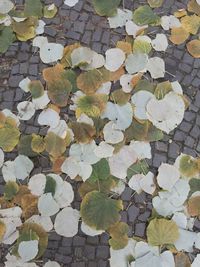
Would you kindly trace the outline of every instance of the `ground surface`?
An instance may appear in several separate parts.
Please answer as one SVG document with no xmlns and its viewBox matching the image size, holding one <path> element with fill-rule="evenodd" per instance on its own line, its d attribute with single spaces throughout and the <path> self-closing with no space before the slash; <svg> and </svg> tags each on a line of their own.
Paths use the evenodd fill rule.
<svg viewBox="0 0 200 267">
<path fill-rule="evenodd" d="M 162 162 L 173 163 L 175 159 L 181 152 L 196 156 L 200 154 L 200 142 L 199 138 L 200 132 L 200 89 L 200 59 L 195 59 L 188 54 L 185 48 L 185 44 L 177 46 L 170 43 L 166 53 L 155 53 L 164 59 L 166 64 L 166 70 L 172 74 L 167 74 L 163 80 L 168 80 L 172 81 L 177 80 L 181 83 L 185 95 L 191 104 L 185 115 L 183 122 L 169 135 L 165 135 L 164 140 L 157 142 L 152 145 L 152 150 L 153 158 L 148 163 L 154 171 Z M 55 42 L 67 45 L 79 42 L 83 45 L 87 46 L 98 52 L 103 54 L 108 48 L 115 47 L 117 41 L 124 39 L 125 35 L 124 29 L 119 29 L 114 30 L 110 29 L 106 18 L 99 17 L 94 11 L 91 5 L 91 0 L 80 0 L 76 7 L 70 8 L 63 4 L 63 0 L 46 0 L 42 3 L 49 4 L 53 2 L 60 10 L 54 19 L 43 19 L 46 23 L 45 32 L 44 36 L 48 37 L 49 42 Z M 0 56 L 0 110 L 7 108 L 15 112 L 17 104 L 26 99 L 22 90 L 17 86 L 24 77 L 28 77 L 33 80 L 42 79 L 41 74 L 42 70 L 46 67 L 40 60 L 38 50 L 32 47 L 32 42 L 18 42 L 13 44 L 6 53 Z M 55 260 L 64 266 L 69 267 L 109 267 L 109 257 L 108 234 L 104 234 L 94 237 L 85 236 L 79 229 L 79 233 L 74 238 L 63 238 L 52 232 L 49 237 L 49 242 L 48 247 L 43 256 L 43 263 L 48 259 Z M 133 234 L 144 238 L 145 224 L 151 212 L 151 197 L 143 193 L 140 195 L 135 194 L 130 188 L 126 188 L 121 197 L 124 203 L 124 210 L 122 213 L 122 220 L 128 223 L 130 227 L 130 236 Z M 33 118 L 25 123 L 20 123 L 20 131 L 24 134 L 35 134 L 45 135 L 47 129 L 37 124 L 37 113 Z M 162 8 L 155 10 L 160 15 L 166 15 L 173 14 L 177 9 L 186 8 L 187 0 L 166 0 Z M 48 158 L 41 157 L 34 160 L 35 168 L 31 175 L 40 172 L 50 172 L 51 166 Z M 141 1 L 125 0 L 124 3 L 125 8 L 133 10 L 140 4 L 145 4 L 145 0 Z M 81 199 L 75 189 L 76 196 L 72 206 L 79 209 Z M 15 158 L 18 152 L 6 153 L 6 160 Z M 150 29 L 153 38 L 157 32 L 161 32 L 161 28 L 157 27 Z M 0 193 L 2 193 L 3 187 L 3 179 L 0 174 Z M 4 256 L 4 247 L 1 251 L 2 254 L 0 266 L 3 266 Z M 197 220 L 194 225 L 200 230 L 200 222 Z M 16 0 L 17 4 L 23 4 L 23 0 Z M 66 109 L 62 109 L 64 115 L 67 111 Z"/>
</svg>

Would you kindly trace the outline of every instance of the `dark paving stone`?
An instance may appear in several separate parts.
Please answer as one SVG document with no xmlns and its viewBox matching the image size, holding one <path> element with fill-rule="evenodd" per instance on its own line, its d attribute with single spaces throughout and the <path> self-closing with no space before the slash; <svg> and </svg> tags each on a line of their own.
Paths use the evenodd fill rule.
<svg viewBox="0 0 200 267">
<path fill-rule="evenodd" d="M 109 246 L 98 246 L 96 253 L 96 257 L 102 259 L 107 259 L 109 256 Z"/>
<path fill-rule="evenodd" d="M 128 217 L 130 222 L 134 223 L 139 213 L 139 208 L 137 208 L 137 207 L 133 205 L 129 207 L 128 212 Z"/>
</svg>

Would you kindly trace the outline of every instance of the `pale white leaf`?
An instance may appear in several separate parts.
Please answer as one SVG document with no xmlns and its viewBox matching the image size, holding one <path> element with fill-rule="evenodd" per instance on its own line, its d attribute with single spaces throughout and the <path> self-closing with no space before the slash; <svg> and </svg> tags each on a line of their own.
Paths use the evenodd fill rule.
<svg viewBox="0 0 200 267">
<path fill-rule="evenodd" d="M 109 95 L 110 93 L 110 91 L 112 83 L 109 81 L 110 82 L 103 83 L 96 92 L 96 94 L 104 94 Z"/>
<path fill-rule="evenodd" d="M 9 217 L 7 218 L 12 217 L 21 217 L 22 213 L 22 209 L 21 208 L 17 206 L 18 207 L 13 207 L 5 209 L 0 209 L 0 215 L 3 217 Z"/>
<path fill-rule="evenodd" d="M 197 255 L 192 264 L 191 263 L 191 267 L 199 267 L 200 265 L 200 254 L 197 254 Z"/>
<path fill-rule="evenodd" d="M 112 28 L 123 27 L 126 23 L 126 22 L 131 20 L 132 18 L 132 12 L 131 10 L 123 9 L 124 10 L 120 9 L 117 9 L 117 14 L 113 17 L 108 17 L 108 21 L 111 29 Z"/>
<path fill-rule="evenodd" d="M 9 252 L 6 256 L 6 260 L 7 260 L 5 263 L 5 267 L 37 267 L 39 266 L 34 263 L 33 262 L 29 263 L 25 262 L 20 258 L 13 255 L 10 255 Z"/>
<path fill-rule="evenodd" d="M 172 218 L 173 222 L 174 220 L 178 227 L 179 227 L 183 229 L 187 229 L 187 219 L 186 215 L 182 212 L 175 212 Z"/>
<path fill-rule="evenodd" d="M 83 162 L 79 162 L 80 169 L 79 176 L 81 176 L 83 180 L 84 181 L 85 181 L 91 176 L 92 172 L 92 167 L 89 163 Z"/>
<path fill-rule="evenodd" d="M 156 188 L 156 186 L 154 182 L 154 174 L 152 172 L 148 172 L 146 176 L 145 174 L 145 176 L 141 178 L 140 183 L 140 187 L 141 185 L 142 190 L 149 194 L 153 194 Z"/>
<path fill-rule="evenodd" d="M 44 91 L 44 93 L 41 97 L 34 99 L 32 99 L 32 103 L 34 104 L 36 110 L 43 109 L 45 108 L 50 101 L 49 97 L 48 96 L 47 91 Z"/>
<path fill-rule="evenodd" d="M 151 154 L 151 147 L 149 143 L 141 141 L 131 141 L 130 146 L 136 153 L 138 157 L 138 159 L 141 159 L 139 160 L 146 158 L 151 159 L 152 155 Z"/>
<path fill-rule="evenodd" d="M 56 61 L 61 59 L 63 55 L 63 51 L 64 49 L 63 45 L 55 43 L 44 43 L 40 48 L 40 57 L 43 63 L 47 63 L 45 64 L 56 62 Z"/>
<path fill-rule="evenodd" d="M 94 51 L 91 51 L 92 55 L 91 59 L 91 63 L 88 63 L 90 64 L 80 66 L 80 69 L 83 70 L 90 70 L 99 68 L 103 67 L 105 63 L 105 59 L 103 55 L 99 54 Z"/>
<path fill-rule="evenodd" d="M 16 180 L 15 170 L 14 166 L 14 162 L 12 161 L 7 161 L 5 162 L 4 163 L 2 169 L 3 179 L 4 177 L 5 182 L 11 181 L 15 182 Z"/>
<path fill-rule="evenodd" d="M 4 218 L 1 218 L 1 220 L 6 226 L 6 231 L 2 239 L 2 243 L 8 244 L 12 244 L 17 239 L 19 234 L 17 230 L 16 232 L 16 228 L 22 225 L 22 223 L 20 218 L 21 214 L 19 217 L 12 217 L 12 215 L 9 216 Z"/>
<path fill-rule="evenodd" d="M 13 1 L 7 0 L 1 0 L 0 5 L 0 13 L 3 14 L 7 14 L 12 8 L 13 10 L 14 4 L 11 2 Z"/>
<path fill-rule="evenodd" d="M 130 238 L 128 242 L 128 245 L 124 248 L 120 250 L 115 250 L 110 247 L 110 257 L 109 261 L 110 263 L 110 267 L 127 267 L 128 262 L 127 258 L 128 256 L 132 256 L 135 257 L 135 249 L 136 241 L 131 238 Z"/>
<path fill-rule="evenodd" d="M 120 68 L 123 63 L 125 59 L 125 54 L 121 49 L 117 48 L 110 48 L 112 49 L 108 49 L 105 54 L 106 56 L 105 68 L 112 72 L 114 72 Z"/>
<path fill-rule="evenodd" d="M 96 148 L 96 145 L 94 141 L 90 142 L 92 143 L 85 143 L 77 144 L 79 143 L 73 144 L 72 144 L 70 148 L 69 155 L 74 157 L 78 162 L 84 162 L 89 164 L 93 164 L 97 163 L 100 159 L 101 158 L 96 157 L 94 153 L 94 149 Z"/>
<path fill-rule="evenodd" d="M 135 40 L 136 41 L 137 41 L 141 40 L 146 42 L 150 44 L 152 43 L 152 40 L 150 39 L 151 38 L 146 35 L 140 35 L 136 37 Z"/>
<path fill-rule="evenodd" d="M 32 194 L 35 195 L 39 196 L 43 194 L 44 192 L 44 191 L 46 184 L 46 176 L 43 174 L 35 174 L 35 175 L 31 177 L 28 183 L 28 187 Z"/>
<path fill-rule="evenodd" d="M 74 49 L 71 54 L 72 66 L 75 67 L 79 66 L 80 65 L 86 64 L 86 65 L 91 63 L 92 61 L 93 56 L 93 52 L 90 48 L 84 47 L 79 47 L 75 49 Z"/>
<path fill-rule="evenodd" d="M 26 156 L 22 155 L 20 155 L 16 157 L 14 161 L 14 165 L 15 173 L 16 178 L 19 179 L 23 180 L 28 176 L 29 176 L 30 173 L 34 167 L 34 165 L 32 161 Z"/>
<path fill-rule="evenodd" d="M 84 113 L 80 114 L 82 115 L 77 119 L 77 122 L 81 123 L 85 123 L 90 125 L 93 126 L 94 126 L 94 121 Z"/>
<path fill-rule="evenodd" d="M 148 57 L 145 53 L 141 53 L 137 51 L 135 53 L 129 54 L 125 62 L 125 67 L 128 73 L 131 74 L 137 73 L 140 72 L 146 72 L 147 63 L 148 61 Z"/>
<path fill-rule="evenodd" d="M 156 38 L 153 40 L 152 41 L 152 47 L 157 51 L 166 51 L 166 50 L 168 46 L 168 41 L 166 35 L 161 33 L 162 34 L 156 34 Z"/>
<path fill-rule="evenodd" d="M 155 126 L 159 129 L 164 131 L 168 133 L 178 126 L 182 121 L 184 116 L 185 106 L 185 104 L 181 96 L 178 95 L 174 92 L 169 92 L 163 99 L 159 100 L 155 99 L 151 99 L 148 103 L 146 107 L 147 111 L 147 116 L 148 118 L 153 124 Z"/>
<path fill-rule="evenodd" d="M 80 212 L 75 209 L 73 209 L 70 207 L 66 207 L 58 213 L 55 219 L 54 228 L 57 234 L 67 237 L 71 237 L 75 236 L 78 232 L 78 225 L 80 216 Z"/>
<path fill-rule="evenodd" d="M 60 267 L 60 264 L 56 263 L 58 262 L 53 261 L 49 261 L 47 262 L 42 266 L 45 267 Z"/>
<path fill-rule="evenodd" d="M 24 79 L 20 81 L 19 86 L 23 91 L 27 93 L 28 91 L 29 93 L 28 84 L 32 81 L 27 77 L 25 78 Z"/>
<path fill-rule="evenodd" d="M 132 164 L 136 162 L 137 158 L 137 156 L 133 149 L 126 145 L 127 146 L 122 147 L 120 151 L 109 158 L 109 161 L 110 171 L 112 175 L 117 177 L 121 179 L 125 179 L 127 174 L 127 170 Z"/>
<path fill-rule="evenodd" d="M 142 29 L 146 30 L 144 29 L 148 28 L 148 25 L 139 26 L 135 24 L 132 20 L 130 20 L 126 22 L 126 31 L 128 35 L 133 35 L 133 37 L 136 37 L 138 31 L 140 31 Z"/>
<path fill-rule="evenodd" d="M 66 136 L 67 132 L 69 129 L 69 128 L 64 120 L 59 120 L 59 122 L 56 127 L 51 127 L 49 128 L 48 133 L 51 132 L 52 132 L 58 136 L 64 139 Z M 71 131 L 70 132 L 71 134 Z"/>
<path fill-rule="evenodd" d="M 43 20 L 39 20 L 38 26 L 35 28 L 35 34 L 38 35 L 45 33 L 44 32 L 44 28 L 46 24 Z"/>
<path fill-rule="evenodd" d="M 52 230 L 53 228 L 53 224 L 50 217 L 48 216 L 32 215 L 34 216 L 30 217 L 27 221 L 26 219 L 26 222 L 33 222 L 38 224 L 42 227 L 43 227 L 46 232 L 48 232 Z"/>
<path fill-rule="evenodd" d="M 69 6 L 72 7 L 76 5 L 79 1 L 80 0 L 65 0 L 64 3 L 64 4 Z"/>
<path fill-rule="evenodd" d="M 38 209 L 42 216 L 51 216 L 55 214 L 59 211 L 59 206 L 55 200 L 53 199 L 52 194 L 53 193 L 45 193 L 39 197 L 38 204 Z"/>
<path fill-rule="evenodd" d="M 175 248 L 180 251 L 183 250 L 187 252 L 193 252 L 193 246 L 196 239 L 197 238 L 196 233 L 192 232 L 182 229 L 179 228 L 179 237 L 174 244 Z"/>
<path fill-rule="evenodd" d="M 2 111 L 6 117 L 10 117 L 14 119 L 16 122 L 18 126 L 20 123 L 19 118 L 8 109 L 6 109 L 2 110 Z"/>
<path fill-rule="evenodd" d="M 0 149 L 0 169 L 3 165 L 4 161 L 4 153 L 2 149 Z"/>
<path fill-rule="evenodd" d="M 39 114 L 38 121 L 38 123 L 41 125 L 47 125 L 53 128 L 57 127 L 60 121 L 60 117 L 58 113 L 54 110 L 50 108 L 48 108 L 44 110 Z"/>
<path fill-rule="evenodd" d="M 73 179 L 79 174 L 80 170 L 81 170 L 79 165 L 77 161 L 72 157 L 68 157 L 63 163 L 61 167 L 62 172 L 66 174 L 72 179 Z"/>
<path fill-rule="evenodd" d="M 166 163 L 162 163 L 158 170 L 158 174 L 157 179 L 158 184 L 162 189 L 166 190 L 171 191 L 174 186 L 179 179 L 180 177 L 180 173 L 178 169 L 172 165 Z"/>
<path fill-rule="evenodd" d="M 112 144 L 116 144 L 120 142 L 124 139 L 124 135 L 122 131 L 118 130 L 115 129 L 115 125 L 113 121 L 108 122 L 105 126 L 104 125 L 103 132 L 105 142 Z"/>
<path fill-rule="evenodd" d="M 112 121 L 114 122 L 114 128 L 118 130 L 124 130 L 128 128 L 131 125 L 133 112 L 132 107 L 130 103 L 128 103 L 125 105 L 121 106 L 117 104 L 114 104 L 108 101 L 105 112 L 102 114 L 101 118 L 107 118 Z"/>
<path fill-rule="evenodd" d="M 110 145 L 103 141 L 94 149 L 94 151 L 95 155 L 99 158 L 104 158 L 111 157 L 113 155 L 114 147 Z"/>
<path fill-rule="evenodd" d="M 140 90 L 131 97 L 131 100 L 134 105 L 134 112 L 135 116 L 139 119 L 144 120 L 148 119 L 147 115 L 146 114 L 146 106 L 148 102 L 152 99 L 156 100 L 156 99 L 155 95 L 150 92 L 144 90 Z"/>
<path fill-rule="evenodd" d="M 129 187 L 135 191 L 139 194 L 141 193 L 142 189 L 140 184 L 140 180 L 145 176 L 142 174 L 135 174 L 137 175 L 133 175 L 129 181 L 128 183 Z"/>
<path fill-rule="evenodd" d="M 121 195 L 125 189 L 126 187 L 126 186 L 123 180 L 120 179 L 118 182 L 117 186 L 111 189 L 111 191 L 119 195 Z"/>
<path fill-rule="evenodd" d="M 134 76 L 129 74 L 125 74 L 121 76 L 120 79 L 120 85 L 122 86 L 122 90 L 126 93 L 130 93 L 132 90 L 133 89 L 132 86 L 131 82 Z"/>
<path fill-rule="evenodd" d="M 40 48 L 44 45 L 48 44 L 48 40 L 47 37 L 42 36 L 38 36 L 34 38 L 33 41 L 33 46 Z"/>
<path fill-rule="evenodd" d="M 146 68 L 150 73 L 152 78 L 155 79 L 159 78 L 163 78 L 165 74 L 165 64 L 164 60 L 158 57 L 152 57 L 154 58 L 150 58 L 147 63 Z"/>
<path fill-rule="evenodd" d="M 29 261 L 35 258 L 38 253 L 38 240 L 33 240 L 29 241 L 24 241 L 20 242 L 18 249 L 19 256 L 25 261 Z"/>
<path fill-rule="evenodd" d="M 63 181 L 61 189 L 59 193 L 60 194 L 58 194 L 54 197 L 60 208 L 62 208 L 66 207 L 70 205 L 74 198 L 74 192 L 72 187 L 71 184 L 66 181 Z"/>
<path fill-rule="evenodd" d="M 93 236 L 100 235 L 105 231 L 101 230 L 95 230 L 90 227 L 87 225 L 82 221 L 81 226 L 81 231 L 85 234 L 89 236 Z"/>
<path fill-rule="evenodd" d="M 182 87 L 178 81 L 173 81 L 175 82 L 171 82 L 171 85 L 175 93 L 183 95 L 183 91 Z"/>
<path fill-rule="evenodd" d="M 28 120 L 32 118 L 32 117 L 35 113 L 35 107 L 33 103 L 28 101 L 22 101 L 24 102 L 20 102 L 17 106 L 18 114 L 18 118 L 21 120 Z"/>
</svg>

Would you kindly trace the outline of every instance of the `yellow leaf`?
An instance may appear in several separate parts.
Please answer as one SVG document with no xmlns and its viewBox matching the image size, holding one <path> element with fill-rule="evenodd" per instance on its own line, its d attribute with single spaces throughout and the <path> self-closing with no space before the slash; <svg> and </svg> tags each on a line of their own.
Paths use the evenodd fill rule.
<svg viewBox="0 0 200 267">
<path fill-rule="evenodd" d="M 62 174 L 61 167 L 66 158 L 67 157 L 57 157 L 59 158 L 54 158 L 52 164 L 52 169 L 53 173 L 60 174 Z"/>
<path fill-rule="evenodd" d="M 190 261 L 186 254 L 182 252 L 178 252 L 178 253 L 175 257 L 175 266 L 178 267 L 190 267 L 191 265 Z"/>
<path fill-rule="evenodd" d="M 35 37 L 36 36 L 35 31 L 36 26 L 37 28 L 38 22 L 38 18 L 36 17 L 30 17 L 25 20 L 21 22 L 17 22 L 13 20 L 12 22 L 12 26 L 13 30 L 16 34 L 18 39 L 21 41 L 26 41 Z"/>
<path fill-rule="evenodd" d="M 116 47 L 122 50 L 126 55 L 127 56 L 132 53 L 132 47 L 130 43 L 129 42 L 119 41 L 118 40 L 117 45 Z"/>
<path fill-rule="evenodd" d="M 199 216 L 200 214 L 200 196 L 195 196 L 197 197 L 193 197 L 189 199 L 188 204 L 188 211 L 191 216 Z"/>
<path fill-rule="evenodd" d="M 50 155 L 54 157 L 58 157 L 60 156 L 64 153 L 66 149 L 65 140 L 58 136 L 54 133 L 53 132 L 49 132 L 45 137 L 44 141 L 45 141 L 46 146 L 46 150 Z"/>
<path fill-rule="evenodd" d="M 163 2 L 163 0 L 147 0 L 149 5 L 150 5 L 151 8 L 157 8 L 162 6 Z"/>
<path fill-rule="evenodd" d="M 200 40 L 193 40 L 186 44 L 188 52 L 194 57 L 196 58 L 200 58 Z"/>
<path fill-rule="evenodd" d="M 2 239 L 4 234 L 6 231 L 6 225 L 4 224 L 5 223 L 0 220 L 0 243 Z"/>
<path fill-rule="evenodd" d="M 173 220 L 161 219 L 156 219 L 158 218 L 151 220 L 147 228 L 147 236 L 148 244 L 151 246 L 161 246 L 170 244 L 174 244 L 176 240 L 177 240 L 179 236 L 178 227 L 174 221 Z"/>
<path fill-rule="evenodd" d="M 5 125 L 6 119 L 6 117 L 3 112 L 0 111 L 0 128 L 1 128 Z"/>
<path fill-rule="evenodd" d="M 123 66 L 121 66 L 118 70 L 114 72 L 110 72 L 110 81 L 112 81 L 116 82 L 116 81 L 120 80 L 121 76 L 126 73 L 125 72 L 125 71 Z"/>
<path fill-rule="evenodd" d="M 197 0 L 191 0 L 188 4 L 188 11 L 195 13 L 196 15 L 200 16 L 200 5 L 197 5 L 199 4 L 195 1 Z"/>
<path fill-rule="evenodd" d="M 38 196 L 37 196 L 30 194 L 24 194 L 21 199 L 21 206 L 23 210 L 22 217 L 23 215 L 23 218 L 27 219 L 34 215 L 38 215 L 39 214 L 38 207 Z"/>
<path fill-rule="evenodd" d="M 123 93 L 125 92 L 121 89 L 117 89 L 119 90 L 116 90 L 111 94 L 110 99 L 113 101 L 115 101 L 113 102 L 122 106 L 126 104 L 128 104 L 126 103 L 130 100 L 130 96 L 132 96 L 128 93 Z"/>
<path fill-rule="evenodd" d="M 32 134 L 32 138 L 33 136 L 31 143 L 31 147 L 34 152 L 39 153 L 40 153 L 45 150 L 45 143 L 43 137 L 42 137 L 38 135 Z"/>
<path fill-rule="evenodd" d="M 182 18 L 181 19 L 181 23 L 183 28 L 190 33 L 194 35 L 195 34 L 197 33 L 200 26 L 200 17 L 196 15 L 191 15 L 193 16 L 185 16 Z"/>
<path fill-rule="evenodd" d="M 183 9 L 176 11 L 174 14 L 174 15 L 176 18 L 180 18 L 187 15 L 187 11 L 184 9 Z"/>
<path fill-rule="evenodd" d="M 132 87 L 132 88 L 136 88 L 135 87 L 139 82 L 141 79 L 143 75 L 144 74 L 139 73 L 139 74 L 134 75 L 131 81 Z"/>
<path fill-rule="evenodd" d="M 171 35 L 169 39 L 171 42 L 178 45 L 183 43 L 188 39 L 190 35 L 188 31 L 187 31 L 182 27 L 173 27 L 171 33 Z"/>
</svg>

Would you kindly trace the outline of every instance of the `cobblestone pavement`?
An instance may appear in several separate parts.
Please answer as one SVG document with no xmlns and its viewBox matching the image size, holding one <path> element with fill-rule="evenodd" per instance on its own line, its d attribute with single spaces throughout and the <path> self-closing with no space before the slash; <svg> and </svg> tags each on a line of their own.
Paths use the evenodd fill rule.
<svg viewBox="0 0 200 267">
<path fill-rule="evenodd" d="M 153 53 L 165 59 L 166 65 L 166 70 L 170 73 L 166 73 L 165 78 L 159 81 L 168 80 L 172 81 L 178 80 L 184 89 L 184 93 L 191 104 L 185 114 L 184 119 L 180 126 L 173 131 L 169 135 L 165 135 L 164 140 L 157 142 L 152 145 L 152 150 L 153 158 L 148 163 L 153 171 L 163 162 L 173 163 L 175 159 L 181 152 L 196 156 L 200 154 L 200 142 L 199 138 L 200 132 L 200 90 L 197 89 L 200 85 L 200 59 L 195 59 L 188 54 L 185 48 L 185 44 L 176 46 L 169 42 L 169 47 L 165 53 Z M 63 0 L 54 0 L 55 5 L 60 9 L 55 18 L 51 19 L 43 19 L 46 23 L 45 34 L 50 42 L 55 42 L 67 45 L 79 42 L 83 45 L 88 46 L 98 52 L 103 54 L 108 48 L 115 47 L 118 40 L 124 40 L 125 36 L 125 32 L 123 28 L 114 30 L 110 29 L 106 18 L 99 17 L 94 11 L 91 5 L 91 0 L 80 0 L 76 7 L 70 8 L 63 4 Z M 33 80 L 39 79 L 43 81 L 41 75 L 42 70 L 46 67 L 40 60 L 38 50 L 31 45 L 31 41 L 28 42 L 15 42 L 4 55 L 0 55 L 0 110 L 6 108 L 16 111 L 16 107 L 19 102 L 27 99 L 23 92 L 18 86 L 19 82 L 26 76 Z M 77 267 L 109 267 L 109 249 L 108 242 L 109 236 L 105 233 L 99 236 L 93 237 L 86 236 L 79 230 L 78 234 L 72 238 L 64 238 L 58 235 L 54 232 L 50 233 L 48 248 L 44 254 L 43 263 L 48 259 L 55 260 L 64 266 Z M 136 194 L 130 188 L 126 188 L 121 197 L 124 203 L 124 211 L 121 212 L 122 216 L 122 220 L 128 223 L 130 227 L 130 236 L 133 234 L 140 237 L 144 237 L 145 228 L 147 219 L 150 215 L 152 206 L 150 196 L 144 193 L 140 195 Z M 20 129 L 23 134 L 35 134 L 45 135 L 47 129 L 38 125 L 37 120 L 38 113 L 33 118 L 25 123 L 20 123 Z M 159 15 L 165 15 L 172 14 L 176 9 L 186 8 L 187 0 L 166 0 L 162 8 L 155 9 Z M 32 174 L 42 172 L 40 171 L 49 172 L 51 168 L 49 160 L 44 157 L 34 159 L 35 168 Z M 128 0 L 124 0 L 124 7 L 133 10 L 145 2 L 145 0 L 138 1 Z M 81 200 L 77 192 L 77 187 L 75 190 L 75 200 L 72 207 L 79 209 Z M 162 32 L 160 27 L 151 27 L 149 30 L 153 38 L 157 32 Z M 6 153 L 6 160 L 15 158 L 17 154 L 16 150 L 11 153 Z M 0 193 L 2 193 L 3 187 L 3 179 L 0 175 Z M 197 219 L 194 226 L 200 230 L 200 223 Z M 46 0 L 44 4 L 49 4 L 53 2 L 52 0 Z M 2 248 L 2 261 L 4 261 L 4 251 Z M 23 0 L 18 0 L 17 4 L 23 4 Z M 63 113 L 68 109 L 62 109 Z M 74 188 L 78 185 L 74 183 Z"/>
</svg>

